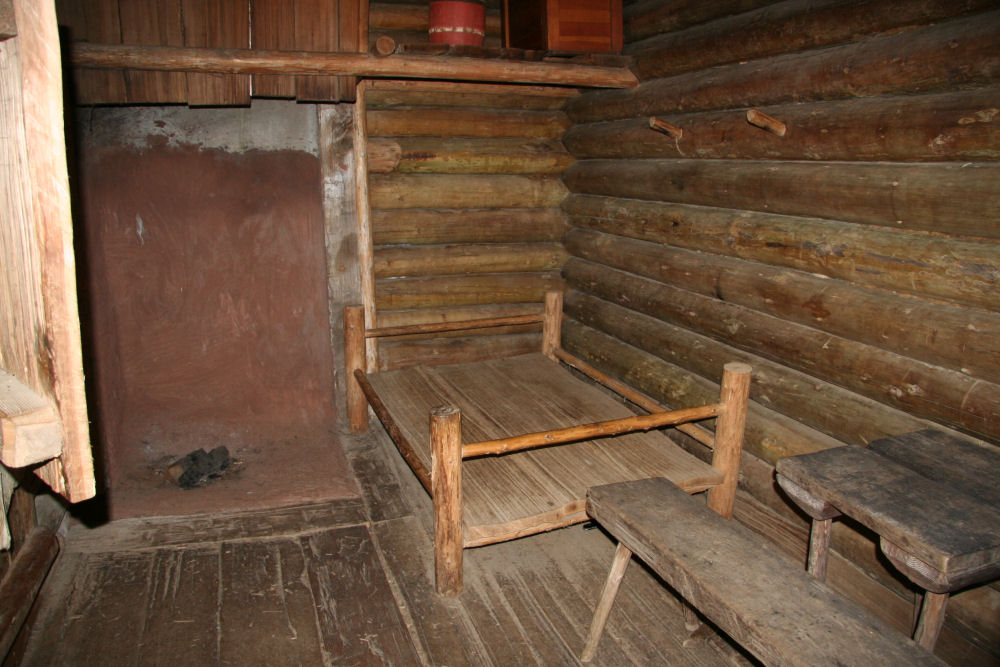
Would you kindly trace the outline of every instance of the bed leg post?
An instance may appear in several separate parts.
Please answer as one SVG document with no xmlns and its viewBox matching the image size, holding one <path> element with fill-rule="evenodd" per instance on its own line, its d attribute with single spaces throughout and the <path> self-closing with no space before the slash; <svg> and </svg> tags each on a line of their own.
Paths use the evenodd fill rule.
<svg viewBox="0 0 1000 667">
<path fill-rule="evenodd" d="M 368 418 L 366 398 L 360 386 L 355 377 L 355 370 L 366 372 L 365 327 L 363 306 L 346 306 L 344 312 L 345 359 L 346 373 L 346 397 L 350 428 L 352 432 L 357 434 L 364 433 L 368 426 Z"/>
<path fill-rule="evenodd" d="M 543 325 L 542 353 L 556 361 L 554 351 L 561 346 L 561 325 L 563 302 L 563 293 L 558 291 L 547 291 L 545 295 L 545 309 Z"/>
<path fill-rule="evenodd" d="M 711 488 L 708 495 L 708 507 L 727 519 L 732 517 L 739 472 L 751 375 L 751 368 L 747 363 L 731 362 L 724 365 L 720 402 L 723 408 L 717 420 L 712 465 L 723 474 L 724 478 L 721 485 Z"/>
<path fill-rule="evenodd" d="M 438 593 L 450 597 L 458 595 L 462 590 L 463 558 L 464 538 L 462 524 L 462 490 L 461 486 L 462 458 L 461 412 L 457 407 L 443 406 L 433 410 L 430 415 L 430 430 L 432 463 L 432 494 L 435 524 L 435 565 L 436 587 Z"/>
</svg>

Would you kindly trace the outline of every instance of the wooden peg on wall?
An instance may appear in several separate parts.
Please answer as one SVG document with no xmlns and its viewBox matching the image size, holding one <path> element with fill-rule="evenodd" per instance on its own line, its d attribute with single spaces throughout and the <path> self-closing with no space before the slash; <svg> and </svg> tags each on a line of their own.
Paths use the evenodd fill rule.
<svg viewBox="0 0 1000 667">
<path fill-rule="evenodd" d="M 653 129 L 669 135 L 676 139 L 680 139 L 683 135 L 683 130 L 671 124 L 654 117 L 649 117 L 649 126 Z"/>
<path fill-rule="evenodd" d="M 787 127 L 785 123 L 767 114 L 755 109 L 747 110 L 747 119 L 749 123 L 756 126 L 767 130 L 781 137 L 785 136 Z"/>
</svg>

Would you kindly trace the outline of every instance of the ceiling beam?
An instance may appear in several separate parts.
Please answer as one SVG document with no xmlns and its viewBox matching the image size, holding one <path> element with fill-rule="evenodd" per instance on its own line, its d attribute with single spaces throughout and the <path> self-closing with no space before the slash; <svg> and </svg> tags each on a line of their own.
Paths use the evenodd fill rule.
<svg viewBox="0 0 1000 667">
<path fill-rule="evenodd" d="M 152 46 L 114 45 L 77 42 L 71 46 L 71 61 L 74 66 L 84 68 L 253 74 L 337 75 L 401 79 L 435 79 L 611 88 L 629 88 L 639 83 L 628 68 L 585 65 L 575 63 L 524 61 L 447 56 L 393 55 L 378 57 L 367 54 Z"/>
</svg>

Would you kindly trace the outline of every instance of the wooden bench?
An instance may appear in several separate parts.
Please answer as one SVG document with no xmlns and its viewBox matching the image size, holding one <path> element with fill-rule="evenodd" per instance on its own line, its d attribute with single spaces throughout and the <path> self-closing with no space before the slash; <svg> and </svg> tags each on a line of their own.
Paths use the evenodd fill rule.
<svg viewBox="0 0 1000 667">
<path fill-rule="evenodd" d="M 686 601 L 766 665 L 809 665 L 944 664 L 934 656 L 851 601 L 837 595 L 764 542 L 762 538 L 740 524 L 726 520 L 664 478 L 653 478 L 592 488 L 588 493 L 587 512 L 620 542 L 580 660 L 588 662 L 593 656 L 624 571 L 633 552 L 660 576 Z"/>
<path fill-rule="evenodd" d="M 832 520 L 842 514 L 851 517 L 879 535 L 882 552 L 898 570 L 926 591 L 914 634 L 915 641 L 932 651 L 943 621 L 949 592 L 1000 578 L 1000 493 L 996 471 L 1000 468 L 1000 454 L 935 431 L 922 431 L 875 441 L 867 449 L 853 445 L 778 460 L 776 468 L 778 485 L 812 518 L 808 571 L 821 581 L 825 576 Z"/>
</svg>

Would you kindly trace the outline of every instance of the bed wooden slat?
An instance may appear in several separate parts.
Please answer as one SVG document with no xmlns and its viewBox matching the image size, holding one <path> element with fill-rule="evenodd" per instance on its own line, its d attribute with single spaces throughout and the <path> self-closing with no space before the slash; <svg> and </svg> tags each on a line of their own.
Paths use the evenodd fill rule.
<svg viewBox="0 0 1000 667">
<path fill-rule="evenodd" d="M 663 432 L 651 431 L 513 453 L 487 459 L 469 459 L 463 463 L 462 480 L 466 546 L 477 546 L 583 521 L 586 488 L 597 485 L 656 476 L 666 477 L 688 492 L 699 491 L 721 482 L 721 473 L 675 445 Z M 508 437 L 514 434 L 570 427 L 579 424 L 635 416 L 631 410 L 599 389 L 579 379 L 557 363 L 538 353 L 504 359 L 432 368 L 416 367 L 369 375 L 369 382 L 424 465 L 430 468 L 428 413 L 438 405 L 453 405 L 462 411 L 463 442 L 472 442 Z"/>
</svg>

